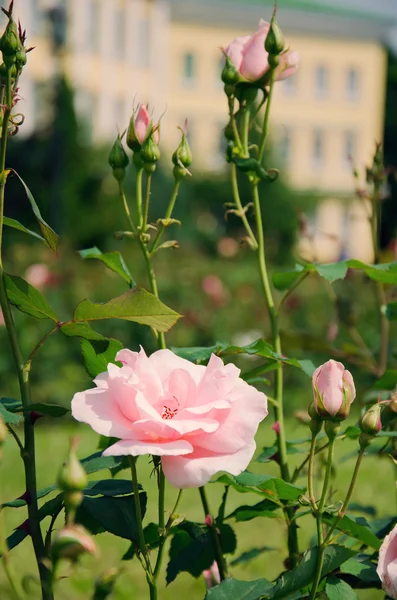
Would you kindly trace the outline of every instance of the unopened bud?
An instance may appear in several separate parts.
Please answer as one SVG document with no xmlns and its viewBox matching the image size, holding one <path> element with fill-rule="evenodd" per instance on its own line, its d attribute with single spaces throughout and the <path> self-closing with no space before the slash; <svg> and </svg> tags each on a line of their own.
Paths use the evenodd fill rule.
<svg viewBox="0 0 397 600">
<path fill-rule="evenodd" d="M 61 468 L 57 480 L 58 487 L 65 492 L 79 492 L 85 488 L 87 484 L 87 476 L 85 471 L 78 459 L 76 455 L 76 440 L 72 440 L 68 458 Z"/>
<path fill-rule="evenodd" d="M 362 432 L 369 435 L 376 436 L 380 432 L 382 428 L 381 415 L 381 405 L 378 403 L 370 407 L 364 414 L 360 419 L 359 426 Z"/>
<path fill-rule="evenodd" d="M 150 134 L 144 141 L 141 147 L 139 155 L 141 160 L 143 164 L 143 167 L 148 174 L 153 173 L 156 167 L 156 163 L 160 158 L 160 150 L 154 138 L 154 129 Z"/>
<path fill-rule="evenodd" d="M 283 52 L 285 45 L 284 37 L 280 27 L 276 21 L 275 14 L 273 16 L 270 23 L 270 27 L 267 35 L 265 41 L 265 49 L 269 56 L 279 55 Z"/>
<path fill-rule="evenodd" d="M 241 77 L 239 72 L 236 68 L 229 56 L 225 54 L 225 64 L 221 74 L 221 78 L 223 82 L 227 85 L 233 86 L 241 80 Z"/>
<path fill-rule="evenodd" d="M 0 50 L 3 56 L 3 60 L 7 68 L 9 68 L 16 63 L 16 58 L 18 50 L 20 50 L 21 44 L 19 37 L 17 26 L 15 22 L 10 15 L 8 23 L 4 32 L 0 39 Z"/>
<path fill-rule="evenodd" d="M 116 580 L 119 573 L 119 569 L 113 568 L 106 571 L 102 576 L 98 577 L 95 583 L 95 591 L 93 600 L 105 600 L 113 591 Z"/>
<path fill-rule="evenodd" d="M 122 181 L 126 175 L 125 171 L 129 163 L 129 159 L 125 151 L 121 140 L 120 135 L 118 135 L 113 145 L 109 155 L 108 160 L 109 164 L 113 171 L 113 175 L 117 181 Z"/>
<path fill-rule="evenodd" d="M 51 552 L 54 563 L 61 559 L 67 559 L 75 562 L 81 554 L 87 553 L 95 555 L 97 551 L 95 543 L 88 531 L 83 527 L 79 525 L 73 525 L 71 526 L 66 526 L 57 532 L 55 533 L 51 546 Z"/>
<path fill-rule="evenodd" d="M 177 148 L 172 156 L 172 160 L 175 166 L 179 165 L 187 168 L 191 165 L 192 161 L 192 155 L 190 147 L 188 141 L 186 133 L 187 129 L 187 122 L 185 122 L 185 126 L 183 130 L 181 128 L 182 134 L 182 138 Z"/>
</svg>

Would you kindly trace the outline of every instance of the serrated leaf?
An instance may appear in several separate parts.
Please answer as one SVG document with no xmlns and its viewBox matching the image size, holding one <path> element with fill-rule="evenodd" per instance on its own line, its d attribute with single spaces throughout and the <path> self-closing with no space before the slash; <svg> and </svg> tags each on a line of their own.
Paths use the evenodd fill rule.
<svg viewBox="0 0 397 600">
<path fill-rule="evenodd" d="M 225 580 L 219 585 L 208 590 L 204 600 L 255 600 L 271 598 L 270 594 L 274 586 L 272 583 L 264 579 L 260 579 L 252 581 L 242 581 L 230 578 Z"/>
<path fill-rule="evenodd" d="M 23 421 L 23 417 L 14 413 L 14 412 L 9 411 L 1 402 L 0 405 L 0 416 L 6 425 L 17 425 L 19 424 Z"/>
<path fill-rule="evenodd" d="M 379 583 L 379 577 L 376 570 L 376 565 L 369 560 L 359 560 L 356 556 L 343 563 L 340 567 L 341 572 L 348 574 L 353 575 L 362 581 L 369 583 Z"/>
<path fill-rule="evenodd" d="M 55 232 L 44 220 L 41 214 L 38 206 L 30 190 L 26 184 L 17 172 L 13 170 L 21 182 L 24 188 L 29 201 L 33 212 L 36 219 L 39 225 L 42 235 L 50 249 L 56 254 L 59 241 L 59 237 Z"/>
<path fill-rule="evenodd" d="M 3 224 L 7 226 L 25 233 L 45 243 L 47 243 L 45 239 L 37 233 L 27 228 L 22 224 L 18 221 L 12 218 L 7 217 L 3 217 Z"/>
<path fill-rule="evenodd" d="M 115 363 L 115 355 L 124 347 L 118 340 L 90 341 L 82 338 L 81 346 L 85 367 L 89 375 L 94 378 L 101 373 L 106 371 L 109 363 Z"/>
<path fill-rule="evenodd" d="M 375 265 L 370 265 L 363 262 L 355 259 L 350 260 L 346 261 L 347 266 L 354 269 L 363 271 L 370 279 L 384 283 L 396 285 L 397 283 L 397 262 L 387 263 L 383 263 Z"/>
<path fill-rule="evenodd" d="M 26 499 L 22 498 L 17 498 L 15 500 L 3 503 L 2 507 L 15 508 L 19 508 L 27 505 Z M 37 491 L 37 498 L 40 499 L 44 497 L 57 489 L 57 486 L 53 484 L 53 485 L 48 486 Z"/>
<path fill-rule="evenodd" d="M 227 519 L 234 518 L 238 522 L 248 521 L 253 519 L 257 517 L 280 518 L 281 515 L 277 512 L 278 508 L 277 504 L 269 500 L 266 499 L 254 505 L 243 505 L 237 508 L 230 514 L 226 517 Z"/>
<path fill-rule="evenodd" d="M 336 529 L 352 537 L 361 541 L 365 544 L 376 549 L 379 549 L 382 541 L 373 533 L 362 517 L 359 517 L 359 520 L 355 520 L 345 515 L 339 520 L 335 515 L 325 512 L 323 516 L 323 520 L 327 525 L 332 526 L 336 521 Z"/>
<path fill-rule="evenodd" d="M 79 251 L 79 255 L 84 259 L 96 259 L 102 262 L 111 270 L 123 278 L 131 287 L 135 285 L 128 268 L 120 252 L 116 251 L 106 253 L 102 253 L 96 246 L 91 248 Z"/>
<path fill-rule="evenodd" d="M 215 559 L 214 547 L 212 537 L 208 527 L 189 522 L 184 522 L 179 525 L 171 543 L 170 552 L 170 560 L 167 566 L 167 573 L 166 578 L 167 584 L 171 583 L 177 576 L 181 572 L 186 571 L 195 577 L 199 577 L 205 569 L 209 569 Z M 223 554 L 228 553 L 234 553 L 236 546 L 236 538 L 232 528 L 228 525 L 223 524 L 218 527 L 219 536 Z"/>
<path fill-rule="evenodd" d="M 125 456 L 102 456 L 102 452 L 97 452 L 85 458 L 80 461 L 84 468 L 87 474 L 91 474 L 107 469 L 111 470 L 119 467 L 124 462 Z"/>
<path fill-rule="evenodd" d="M 277 548 L 266 546 L 262 546 L 264 547 L 260 547 L 252 548 L 247 551 L 242 553 L 239 557 L 230 562 L 230 566 L 234 566 L 247 563 L 256 558 L 262 554 L 266 552 L 275 550 Z"/>
<path fill-rule="evenodd" d="M 286 482 L 281 479 L 274 476 L 262 474 L 256 474 L 245 471 L 236 477 L 229 474 L 220 475 L 215 481 L 231 486 L 238 491 L 242 493 L 253 492 L 264 496 L 281 507 L 283 501 L 297 501 L 301 495 L 305 492 L 305 488 L 300 487 Z"/>
<path fill-rule="evenodd" d="M 182 316 L 166 306 L 152 294 L 137 286 L 121 295 L 105 303 L 94 303 L 87 299 L 83 300 L 76 308 L 74 314 L 74 320 L 81 321 L 86 321 L 106 319 L 122 319 L 132 321 L 152 327 L 158 331 L 165 332 L 169 330 L 177 321 Z"/>
<path fill-rule="evenodd" d="M 34 411 L 40 414 L 45 416 L 49 416 L 53 418 L 59 418 L 64 416 L 69 413 L 70 413 L 70 409 L 59 405 L 54 404 L 38 403 L 34 403 L 29 405 L 25 412 Z"/>
<path fill-rule="evenodd" d="M 313 581 L 315 574 L 317 562 L 318 547 L 316 546 L 306 552 L 302 560 L 294 569 L 283 574 L 277 581 L 271 596 L 272 600 L 283 600 L 287 598 L 292 594 L 308 586 Z M 329 574 L 340 566 L 344 562 L 353 556 L 355 552 L 343 546 L 335 545 L 330 545 L 325 548 L 322 576 Z"/>
<path fill-rule="evenodd" d="M 109 339 L 95 331 L 90 327 L 88 323 L 84 322 L 67 322 L 61 325 L 60 330 L 66 337 L 79 337 L 84 339 L 97 341 L 101 340 L 105 340 Z"/>
<path fill-rule="evenodd" d="M 39 319 L 44 319 L 49 318 L 58 323 L 58 316 L 40 292 L 22 278 L 5 274 L 5 282 L 8 298 L 11 304 L 22 312 Z"/>
<path fill-rule="evenodd" d="M 325 264 L 316 264 L 315 268 L 317 272 L 322 278 L 331 283 L 332 283 L 340 279 L 344 279 L 347 273 L 347 265 L 345 261 L 340 261 L 340 262 Z"/>
<path fill-rule="evenodd" d="M 133 495 L 125 495 L 127 496 L 108 497 L 102 496 L 95 498 L 85 496 L 84 499 L 77 512 L 76 521 L 84 525 L 94 534 L 107 531 L 119 537 L 133 541 L 138 539 L 137 523 L 135 513 L 134 499 Z M 145 492 L 140 492 L 139 496 L 142 516 L 146 513 L 147 496 Z"/>
<path fill-rule="evenodd" d="M 328 575 L 325 587 L 325 592 L 329 600 L 358 600 L 358 597 L 355 591 L 345 582 L 338 578 L 333 575 Z"/>
</svg>

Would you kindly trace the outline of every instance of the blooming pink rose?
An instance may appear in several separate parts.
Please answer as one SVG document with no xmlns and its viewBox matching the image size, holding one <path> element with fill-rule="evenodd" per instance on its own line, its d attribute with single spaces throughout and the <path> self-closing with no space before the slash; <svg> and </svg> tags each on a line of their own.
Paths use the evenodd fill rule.
<svg viewBox="0 0 397 600">
<path fill-rule="evenodd" d="M 323 418 L 332 417 L 340 417 L 344 418 L 349 414 L 350 405 L 354 400 L 356 393 L 353 378 L 350 372 L 346 370 L 343 364 L 331 359 L 316 369 L 313 374 L 312 380 L 314 396 L 314 406 L 317 413 Z"/>
<path fill-rule="evenodd" d="M 271 25 L 267 22 L 261 19 L 258 31 L 250 36 L 238 37 L 231 42 L 225 51 L 242 77 L 250 81 L 256 81 L 264 76 L 270 69 L 268 62 L 268 54 L 265 49 L 265 41 Z M 296 72 L 300 58 L 299 53 L 295 51 L 291 51 L 286 48 L 280 56 L 280 63 L 276 69 L 276 80 L 280 80 L 288 78 Z"/>
<path fill-rule="evenodd" d="M 97 387 L 75 394 L 72 403 L 72 413 L 75 419 L 85 422 L 101 435 L 119 438 L 117 442 L 104 451 L 104 455 L 136 455 L 151 454 L 161 456 L 164 475 L 173 486 L 180 488 L 203 486 L 220 469 L 237 476 L 247 467 L 255 450 L 254 437 L 259 424 L 268 414 L 266 396 L 239 378 L 240 371 L 232 364 L 224 365 L 221 359 L 213 354 L 207 367 L 194 364 L 177 356 L 169 350 L 160 350 L 147 357 L 143 349 L 138 353 L 125 349 L 117 353 L 116 360 L 122 363 L 121 367 L 109 363 L 108 371 L 99 375 L 94 381 Z"/>
<path fill-rule="evenodd" d="M 138 111 L 137 115 L 135 119 L 135 133 L 138 140 L 141 145 L 145 139 L 148 133 L 148 128 L 151 120 L 148 112 L 147 105 L 141 104 Z M 159 132 L 158 127 L 154 133 L 153 137 L 156 144 L 160 143 L 159 142 Z"/>
<path fill-rule="evenodd" d="M 388 596 L 396 600 L 397 598 L 397 524 L 390 533 L 385 538 L 380 548 L 377 571 L 379 577 L 382 582 L 382 586 Z"/>
<path fill-rule="evenodd" d="M 210 568 L 203 571 L 203 575 L 205 580 L 207 589 L 209 589 L 221 583 L 219 569 L 218 565 L 216 561 L 214 561 Z"/>
</svg>

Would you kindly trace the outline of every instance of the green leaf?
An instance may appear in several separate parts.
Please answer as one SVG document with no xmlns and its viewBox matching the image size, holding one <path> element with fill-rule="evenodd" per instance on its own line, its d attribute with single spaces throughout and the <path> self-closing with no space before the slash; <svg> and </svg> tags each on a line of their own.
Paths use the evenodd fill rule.
<svg viewBox="0 0 397 600">
<path fill-rule="evenodd" d="M 289 289 L 305 272 L 309 272 L 307 268 L 297 264 L 293 270 L 281 272 L 277 272 L 273 274 L 272 278 L 273 284 L 275 288 L 281 291 Z"/>
<path fill-rule="evenodd" d="M 259 517 L 280 518 L 281 515 L 277 512 L 278 506 L 272 501 L 266 499 L 252 506 L 248 505 L 243 505 L 235 509 L 232 513 L 227 516 L 227 519 L 234 518 L 237 522 L 248 521 L 254 518 Z"/>
<path fill-rule="evenodd" d="M 9 411 L 3 404 L 4 403 L 0 403 L 0 416 L 6 425 L 17 425 L 21 423 L 23 421 L 23 417 L 14 413 L 14 412 Z"/>
<path fill-rule="evenodd" d="M 323 516 L 323 520 L 327 525 L 332 526 L 336 521 L 336 529 L 352 537 L 361 541 L 368 546 L 379 549 L 382 541 L 374 534 L 366 523 L 364 518 L 359 517 L 357 521 L 345 515 L 339 521 L 336 516 L 326 512 Z"/>
<path fill-rule="evenodd" d="M 3 217 L 3 223 L 7 226 L 16 229 L 29 235 L 45 243 L 46 243 L 46 240 L 41 236 L 35 232 L 27 228 L 19 222 L 13 218 Z"/>
<path fill-rule="evenodd" d="M 39 509 L 38 513 L 38 517 L 39 523 L 48 516 L 53 516 L 62 509 L 63 501 L 63 494 L 59 494 L 47 502 Z M 26 521 L 18 527 L 7 539 L 7 543 L 9 550 L 11 550 L 22 542 L 28 535 L 28 521 Z"/>
<path fill-rule="evenodd" d="M 238 557 L 229 563 L 232 566 L 234 566 L 247 563 L 256 558 L 262 554 L 269 551 L 275 550 L 275 547 L 264 546 L 260 547 L 253 548 L 243 553 Z"/>
<path fill-rule="evenodd" d="M 88 323 L 84 322 L 67 322 L 61 325 L 60 330 L 66 337 L 78 337 L 89 340 L 107 340 L 108 338 L 96 332 L 90 327 Z"/>
<path fill-rule="evenodd" d="M 314 266 L 318 274 L 324 279 L 331 283 L 335 281 L 340 279 L 344 279 L 347 273 L 347 266 L 346 261 L 335 262 L 337 263 L 323 264 L 318 264 Z"/>
<path fill-rule="evenodd" d="M 388 369 L 376 383 L 374 386 L 374 389 L 379 390 L 394 390 L 397 384 L 397 370 Z"/>
<path fill-rule="evenodd" d="M 215 556 L 213 542 L 211 534 L 207 526 L 186 521 L 179 525 L 171 543 L 170 552 L 170 560 L 167 566 L 166 580 L 168 584 L 172 582 L 180 572 L 186 571 L 195 577 L 199 577 L 205 569 L 209 569 L 215 560 Z M 232 528 L 228 525 L 222 524 L 218 528 L 221 546 L 223 553 L 234 553 L 236 546 L 236 538 Z"/>
<path fill-rule="evenodd" d="M 146 545 L 149 549 L 154 549 L 158 547 L 160 543 L 160 536 L 159 534 L 160 530 L 158 524 L 151 522 L 144 528 L 143 532 Z M 122 560 L 124 561 L 132 559 L 136 555 L 136 551 L 137 545 L 133 542 L 127 552 L 123 555 Z"/>
<path fill-rule="evenodd" d="M 379 577 L 376 571 L 376 565 L 368 560 L 363 560 L 361 561 L 355 557 L 348 560 L 339 567 L 342 573 L 350 574 L 367 583 L 379 583 Z"/>
<path fill-rule="evenodd" d="M 123 346 L 119 341 L 113 339 L 101 341 L 89 341 L 84 338 L 81 342 L 81 348 L 84 360 L 85 367 L 89 375 L 94 378 L 101 373 L 106 371 L 109 363 L 115 363 L 115 357 L 118 351 L 122 350 Z"/>
<path fill-rule="evenodd" d="M 180 317 L 180 315 L 166 306 L 152 294 L 137 286 L 121 295 L 105 303 L 94 303 L 87 299 L 83 300 L 76 308 L 74 314 L 74 319 L 78 321 L 87 321 L 105 319 L 123 319 L 135 322 L 152 327 L 158 331 L 165 332 L 169 330 L 177 321 Z"/>
<path fill-rule="evenodd" d="M 24 280 L 22 278 L 5 274 L 5 282 L 8 298 L 11 304 L 15 306 L 20 311 L 39 319 L 51 319 L 57 323 L 58 321 L 58 316 L 40 292 Z"/>
<path fill-rule="evenodd" d="M 133 541 L 138 540 L 138 534 L 133 495 L 125 495 L 127 496 L 109 497 L 102 496 L 95 498 L 85 496 L 77 512 L 76 521 L 84 525 L 94 534 L 100 533 L 105 530 L 116 536 Z M 146 513 L 147 496 L 145 492 L 141 492 L 139 495 L 142 517 Z"/>
<path fill-rule="evenodd" d="M 347 267 L 363 271 L 370 279 L 381 282 L 396 285 L 397 283 L 397 262 L 377 264 L 378 265 L 370 265 L 354 259 L 346 261 Z"/>
<path fill-rule="evenodd" d="M 355 591 L 345 582 L 339 579 L 333 575 L 328 575 L 325 587 L 325 592 L 329 600 L 358 600 L 358 597 Z"/>
<path fill-rule="evenodd" d="M 35 217 L 39 225 L 42 235 L 50 249 L 55 253 L 57 252 L 59 237 L 53 230 L 44 220 L 41 215 L 39 208 L 30 190 L 26 184 L 17 172 L 13 170 L 23 185 L 30 204 Z"/>
<path fill-rule="evenodd" d="M 306 552 L 300 563 L 292 570 L 285 573 L 277 580 L 276 585 L 270 597 L 275 600 L 283 600 L 288 598 L 292 594 L 301 590 L 309 585 L 313 581 L 315 574 L 317 562 L 318 547 L 316 546 Z M 337 569 L 340 565 L 353 556 L 355 552 L 343 546 L 335 545 L 328 545 L 325 550 L 322 577 Z"/>
<path fill-rule="evenodd" d="M 242 581 L 230 578 L 225 580 L 219 585 L 213 588 L 209 589 L 205 597 L 205 600 L 255 600 L 271 598 L 270 593 L 274 586 L 272 583 L 264 579 L 260 579 L 252 581 Z"/>
<path fill-rule="evenodd" d="M 135 284 L 120 252 L 116 251 L 106 253 L 102 253 L 96 246 L 91 248 L 79 251 L 80 256 L 84 259 L 97 259 L 103 262 L 108 268 L 122 277 L 132 288 Z"/>
<path fill-rule="evenodd" d="M 207 362 L 210 358 L 212 354 L 219 354 L 224 347 L 227 347 L 227 345 L 222 343 L 218 343 L 209 347 L 185 347 L 179 348 L 175 347 L 171 347 L 172 352 L 178 356 L 192 362 Z"/>
<path fill-rule="evenodd" d="M 19 400 L 13 398 L 7 397 L 3 397 L 1 398 L 0 399 L 0 404 L 2 404 L 8 411 L 13 412 L 18 412 L 22 411 L 23 407 L 22 402 Z"/>
<path fill-rule="evenodd" d="M 342 279 L 346 276 L 348 266 L 346 261 L 338 261 L 340 262 L 325 264 L 315 264 L 309 263 L 304 266 L 297 264 L 293 270 L 275 273 L 272 278 L 274 286 L 279 290 L 287 290 L 300 278 L 307 273 L 317 273 L 324 279 L 331 283 L 337 280 Z"/>
<path fill-rule="evenodd" d="M 24 498 L 18 498 L 12 501 L 6 502 L 2 505 L 3 507 L 14 508 L 19 508 L 25 506 L 26 506 L 27 502 Z M 57 485 L 54 485 L 54 484 L 40 490 L 38 490 L 37 494 L 37 498 L 40 499 L 44 497 L 57 489 Z"/>
<path fill-rule="evenodd" d="M 397 302 L 394 302 L 387 304 L 386 309 L 386 316 L 387 316 L 389 320 L 397 320 Z"/>
<path fill-rule="evenodd" d="M 127 495 L 132 493 L 132 484 L 130 480 L 114 479 L 104 479 L 106 480 L 94 481 L 90 481 L 87 486 L 83 491 L 85 496 L 104 496 L 109 497 L 122 496 Z"/>
<path fill-rule="evenodd" d="M 107 469 L 112 470 L 120 467 L 120 465 L 124 462 L 125 458 L 124 456 L 102 456 L 102 452 L 96 452 L 80 461 L 84 468 L 87 474 L 91 474 Z"/>
<path fill-rule="evenodd" d="M 255 474 L 245 471 L 236 477 L 229 474 L 225 474 L 220 476 L 214 481 L 233 486 L 240 493 L 253 492 L 264 496 L 273 502 L 281 506 L 283 501 L 289 500 L 292 501 L 297 501 L 301 495 L 305 492 L 305 488 L 299 487 L 288 483 L 274 476 L 262 474 Z"/>
<path fill-rule="evenodd" d="M 59 405 L 54 404 L 38 403 L 34 403 L 29 405 L 25 412 L 35 411 L 40 414 L 45 416 L 49 416 L 55 418 L 62 417 L 69 413 L 70 413 L 70 409 Z"/>
</svg>

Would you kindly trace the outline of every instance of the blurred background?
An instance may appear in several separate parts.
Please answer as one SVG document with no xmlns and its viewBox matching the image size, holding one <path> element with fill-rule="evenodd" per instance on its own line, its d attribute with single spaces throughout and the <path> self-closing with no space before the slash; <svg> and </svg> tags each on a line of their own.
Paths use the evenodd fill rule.
<svg viewBox="0 0 397 600">
<path fill-rule="evenodd" d="M 226 221 L 224 204 L 231 201 L 223 129 L 228 121 L 227 104 L 220 78 L 223 60 L 221 51 L 233 38 L 256 31 L 260 17 L 270 21 L 274 3 L 264 0 L 15 0 L 15 12 L 27 30 L 28 46 L 35 46 L 21 77 L 19 110 L 26 118 L 18 134 L 10 140 L 7 165 L 17 170 L 31 189 L 47 222 L 62 236 L 57 257 L 38 242 L 14 230 L 6 230 L 6 271 L 26 278 L 43 292 L 63 320 L 69 319 L 76 304 L 84 298 L 102 302 L 125 291 L 124 283 L 97 261 L 82 260 L 77 251 L 97 245 L 102 252 L 120 250 L 135 280 L 147 287 L 146 275 L 139 248 L 128 240 L 115 240 L 113 232 L 125 229 L 124 216 L 107 157 L 118 130 L 126 129 L 135 103 L 148 102 L 156 120 L 161 117 L 161 161 L 154 177 L 150 218 L 163 218 L 173 186 L 171 156 L 181 137 L 177 128 L 188 118 L 189 139 L 193 154 L 192 177 L 183 181 L 174 216 L 183 223 L 168 233 L 180 242 L 180 249 L 159 252 L 154 259 L 162 301 L 185 316 L 166 337 L 173 346 L 211 345 L 220 340 L 242 345 L 268 335 L 270 328 L 261 293 L 255 256 L 241 240 L 244 235 L 239 219 L 230 214 Z M 278 19 L 289 45 L 302 55 L 297 75 L 276 85 L 266 166 L 281 169 L 277 182 L 261 186 L 269 260 L 272 271 L 292 267 L 297 256 L 328 262 L 348 257 L 373 260 L 367 208 L 360 192 L 365 185 L 365 168 L 371 164 L 376 142 L 383 142 L 388 179 L 383 191 L 382 261 L 396 259 L 397 196 L 397 0 L 278 0 Z M 321 362 L 333 356 L 345 361 L 356 378 L 360 400 L 375 378 L 355 367 L 357 332 L 368 346 L 377 349 L 379 332 L 372 285 L 355 273 L 331 287 L 312 277 L 287 299 L 281 320 L 284 353 Z M 84 368 L 78 341 L 52 336 L 42 349 L 31 373 L 34 400 L 69 405 L 74 393 L 91 385 Z M 39 486 L 52 483 L 67 444 L 67 434 L 75 425 L 62 418 L 63 432 L 42 418 L 38 423 Z M 293 412 L 306 409 L 311 393 L 308 377 L 296 369 L 285 369 L 287 426 L 292 435 L 306 435 L 297 429 Z M 380 492 L 378 506 L 380 516 L 395 506 L 389 466 L 368 461 L 364 497 L 369 499 L 374 487 Z M 98 325 L 98 330 L 136 350 L 141 343 L 149 352 L 156 349 L 150 332 L 142 327 L 115 321 Z M 235 575 L 240 577 L 275 576 L 282 567 L 282 524 L 271 524 L 266 539 L 276 540 L 265 574 L 260 557 Z M 6 215 L 37 229 L 18 179 L 9 177 L 6 192 Z M 8 397 L 18 393 L 5 330 L 0 326 L 0 392 Z M 22 345 L 26 354 L 49 329 L 46 323 L 16 314 Z M 15 468 L 17 453 L 10 439 L 6 447 L 7 499 L 23 492 L 22 473 Z M 84 598 L 92 585 L 92 572 L 82 570 L 60 598 Z M 242 534 L 240 550 L 263 544 L 263 531 L 255 525 Z M 105 549 L 98 570 L 122 556 L 121 542 L 112 538 L 114 545 Z M 80 427 L 82 454 L 93 453 L 97 437 Z M 130 576 L 116 598 L 130 598 L 130 590 L 140 591 L 140 575 Z M 274 435 L 267 426 L 261 430 L 258 445 L 273 443 Z M 344 486 L 351 476 L 351 463 L 342 463 L 339 483 Z M 180 593 L 203 588 L 183 575 Z M 124 185 L 132 203 L 134 179 L 132 167 Z M 30 560 L 28 543 L 17 550 L 21 561 Z M 255 368 L 255 357 L 238 362 L 242 368 Z M 360 599 L 378 598 L 375 593 L 360 592 Z M 248 204 L 250 194 L 242 186 L 242 199 Z M 174 597 L 172 585 L 163 598 Z M 390 353 L 397 352 L 393 334 Z M 17 526 L 19 517 L 15 517 L 8 526 Z M 201 514 L 194 502 L 188 508 Z"/>
</svg>

